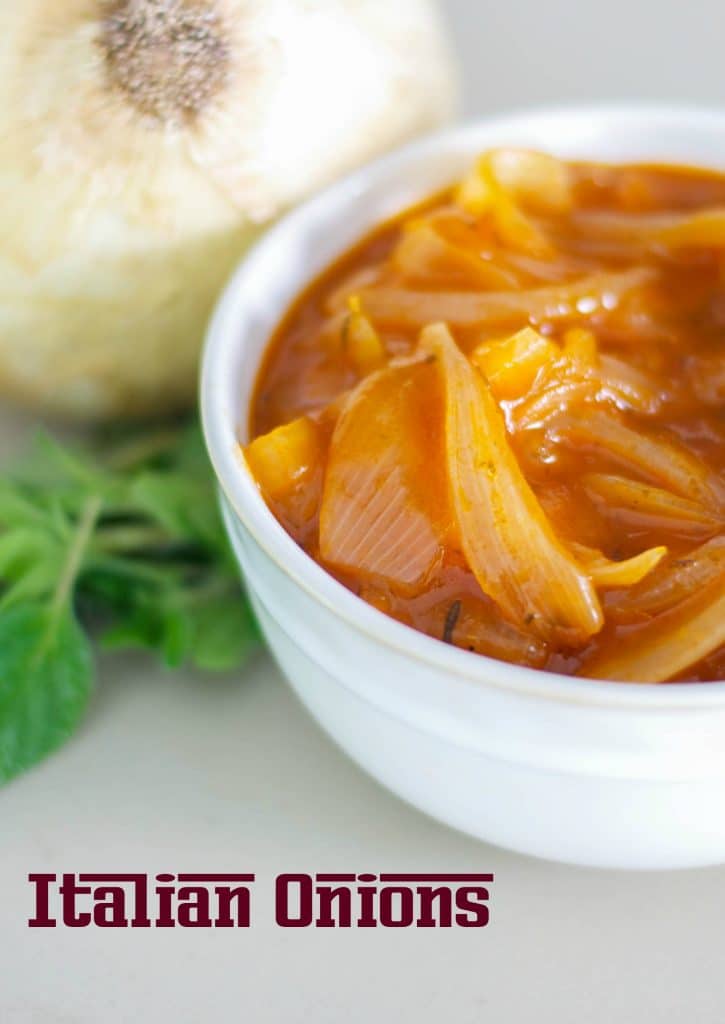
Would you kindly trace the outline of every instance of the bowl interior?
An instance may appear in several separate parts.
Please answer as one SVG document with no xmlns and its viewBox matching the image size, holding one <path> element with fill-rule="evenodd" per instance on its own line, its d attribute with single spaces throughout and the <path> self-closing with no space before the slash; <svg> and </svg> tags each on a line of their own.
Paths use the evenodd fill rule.
<svg viewBox="0 0 725 1024">
<path fill-rule="evenodd" d="M 533 687 L 554 697 L 612 703 L 681 705 L 725 702 L 725 684 L 647 686 L 578 679 L 513 666 L 450 647 L 392 620 L 355 597 L 299 549 L 269 512 L 246 468 L 238 446 L 248 440 L 248 416 L 257 373 L 270 336 L 296 295 L 317 275 L 375 225 L 453 181 L 477 153 L 492 146 L 513 145 L 545 150 L 563 158 L 618 162 L 679 163 L 725 169 L 725 113 L 674 108 L 597 108 L 576 110 L 544 111 L 486 120 L 432 136 L 373 163 L 336 184 L 285 217 L 250 252 L 230 280 L 211 321 L 204 354 L 201 389 L 202 418 L 209 451 L 222 488 L 233 509 L 260 546 L 306 591 L 378 640 L 435 663 L 452 673 L 509 686 Z"/>
</svg>

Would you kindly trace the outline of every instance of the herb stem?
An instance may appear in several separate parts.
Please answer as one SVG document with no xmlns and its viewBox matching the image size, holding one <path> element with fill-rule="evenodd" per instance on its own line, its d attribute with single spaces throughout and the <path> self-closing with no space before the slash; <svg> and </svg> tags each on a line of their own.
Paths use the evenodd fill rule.
<svg viewBox="0 0 725 1024">
<path fill-rule="evenodd" d="M 152 526 L 142 525 L 121 525 L 117 526 L 105 526 L 100 529 L 96 541 L 96 546 L 100 551 L 109 553 L 124 552 L 147 548 L 168 543 L 168 534 L 164 529 Z"/>
<path fill-rule="evenodd" d="M 170 578 L 168 568 L 158 568 L 141 561 L 131 561 L 125 557 L 112 554 L 92 553 L 87 563 L 89 569 L 102 572 L 110 572 L 130 582 L 142 582 L 152 585 L 161 585 L 169 582 Z"/>
<path fill-rule="evenodd" d="M 203 604 L 214 599 L 229 595 L 230 599 L 238 599 L 238 583 L 234 577 L 213 575 L 210 579 L 203 583 L 187 588 L 183 596 L 183 606 L 190 606 Z"/>
<path fill-rule="evenodd" d="M 56 620 L 70 596 L 81 566 L 97 520 L 102 506 L 101 496 L 91 495 L 86 500 L 82 507 L 76 530 L 65 561 L 61 571 L 51 604 L 51 618 Z"/>
<path fill-rule="evenodd" d="M 450 606 L 446 616 L 442 638 L 445 643 L 452 644 L 454 632 L 461 610 L 461 600 L 454 600 Z"/>
<path fill-rule="evenodd" d="M 153 433 L 134 438 L 119 444 L 106 458 L 107 464 L 116 471 L 125 471 L 148 461 L 169 451 L 178 439 L 178 430 L 170 429 L 159 429 Z"/>
</svg>

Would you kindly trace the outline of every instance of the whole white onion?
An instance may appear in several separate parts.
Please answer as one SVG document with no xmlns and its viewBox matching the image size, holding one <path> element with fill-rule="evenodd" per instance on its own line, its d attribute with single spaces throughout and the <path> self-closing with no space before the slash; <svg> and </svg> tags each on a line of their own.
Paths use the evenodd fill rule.
<svg viewBox="0 0 725 1024">
<path fill-rule="evenodd" d="M 157 413 L 185 404 L 193 397 L 199 346 L 212 302 L 233 264 L 266 223 L 288 205 L 362 160 L 445 119 L 453 107 L 455 86 L 448 50 L 434 7 L 428 0 L 25 0 L 0 7 L 0 394 L 81 418 Z"/>
</svg>

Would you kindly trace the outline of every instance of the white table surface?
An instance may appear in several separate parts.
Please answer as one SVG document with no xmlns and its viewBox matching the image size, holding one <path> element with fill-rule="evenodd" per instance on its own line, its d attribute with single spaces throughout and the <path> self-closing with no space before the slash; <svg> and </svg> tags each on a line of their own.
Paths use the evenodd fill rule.
<svg viewBox="0 0 725 1024">
<path fill-rule="evenodd" d="M 140 659 L 103 659 L 94 707 L 79 736 L 56 756 L 0 792 L 0 1021 L 10 1024 L 119 1024 L 123 1022 L 339 1022 L 448 1021 L 465 1024 L 660 1022 L 711 1024 L 725 1020 L 725 974 L 723 970 L 725 869 L 644 875 L 576 870 L 509 854 L 452 832 L 406 807 L 367 778 L 332 745 L 297 703 L 266 655 L 260 654 L 242 678 L 215 680 L 164 674 Z M 632 97 L 722 102 L 722 9 L 715 3 L 668 4 L 637 0 L 571 4 L 569 0 L 509 0 L 503 5 L 454 0 L 446 4 L 464 58 L 467 114 L 543 102 Z M 28 871 L 256 871 L 253 927 L 248 930 L 28 930 L 31 899 Z M 273 924 L 271 885 L 277 871 L 378 871 L 383 870 L 494 871 L 490 926 L 482 930 L 281 930 Z M 10 447 L 25 427 L 10 415 L 0 425 L 1 446 Z"/>
</svg>

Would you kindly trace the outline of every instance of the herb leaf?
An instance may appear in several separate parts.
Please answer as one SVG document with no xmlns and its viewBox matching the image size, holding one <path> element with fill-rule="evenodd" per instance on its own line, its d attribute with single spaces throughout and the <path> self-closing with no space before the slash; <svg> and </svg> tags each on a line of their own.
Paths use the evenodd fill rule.
<svg viewBox="0 0 725 1024">
<path fill-rule="evenodd" d="M 0 611 L 0 782 L 4 782 L 26 769 L 63 743 L 76 728 L 86 708 L 92 687 L 92 656 L 89 641 L 68 607 L 57 615 L 49 605 L 25 603 Z"/>
<path fill-rule="evenodd" d="M 244 663 L 259 642 L 258 627 L 247 602 L 218 599 L 198 606 L 194 619 L 194 637 L 192 655 L 193 663 L 200 669 L 211 671 L 226 671 L 239 664 Z"/>
<path fill-rule="evenodd" d="M 113 649 L 139 647 L 151 650 L 170 669 L 186 663 L 208 671 L 228 670 L 243 663 L 259 641 L 257 630 L 241 586 L 218 510 L 216 487 L 197 423 L 189 422 L 105 439 L 102 443 L 74 449 L 42 436 L 23 463 L 0 480 L 0 784 L 60 745 L 80 720 L 92 686 L 92 662 L 89 636 L 99 633 L 102 646 Z"/>
</svg>

